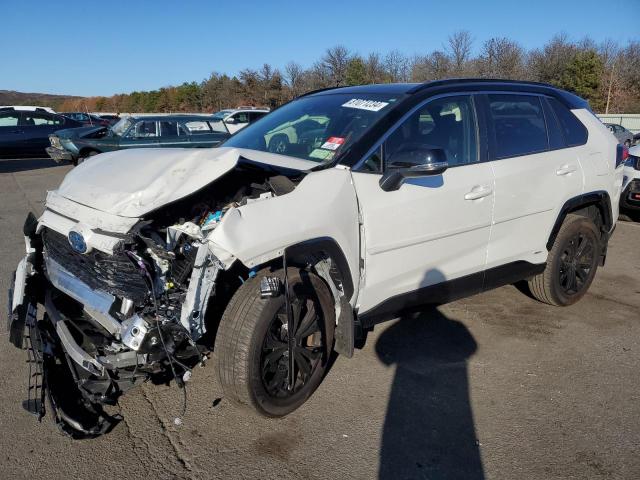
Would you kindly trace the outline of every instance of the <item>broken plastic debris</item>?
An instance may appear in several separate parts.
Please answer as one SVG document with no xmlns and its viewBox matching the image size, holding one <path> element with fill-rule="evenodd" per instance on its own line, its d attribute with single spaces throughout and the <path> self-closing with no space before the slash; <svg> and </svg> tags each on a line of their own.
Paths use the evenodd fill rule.
<svg viewBox="0 0 640 480">
<path fill-rule="evenodd" d="M 210 228 L 214 226 L 221 220 L 223 213 L 221 210 L 217 210 L 219 211 L 209 213 L 202 223 L 202 228 L 204 229 L 206 227 Z"/>
<path fill-rule="evenodd" d="M 174 424 L 177 426 L 183 425 L 181 424 L 183 423 L 181 418 L 177 417 L 174 420 Z"/>
</svg>

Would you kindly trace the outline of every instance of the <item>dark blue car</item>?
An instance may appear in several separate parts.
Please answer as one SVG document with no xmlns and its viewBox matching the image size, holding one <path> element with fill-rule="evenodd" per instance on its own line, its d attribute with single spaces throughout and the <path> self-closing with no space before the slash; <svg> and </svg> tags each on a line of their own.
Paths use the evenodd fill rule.
<svg viewBox="0 0 640 480">
<path fill-rule="evenodd" d="M 33 107 L 0 107 L 0 158 L 33 157 L 47 157 L 46 149 L 49 145 L 49 135 L 60 129 L 73 128 L 78 127 L 82 124 L 74 120 L 52 112 L 45 108 Z"/>
</svg>

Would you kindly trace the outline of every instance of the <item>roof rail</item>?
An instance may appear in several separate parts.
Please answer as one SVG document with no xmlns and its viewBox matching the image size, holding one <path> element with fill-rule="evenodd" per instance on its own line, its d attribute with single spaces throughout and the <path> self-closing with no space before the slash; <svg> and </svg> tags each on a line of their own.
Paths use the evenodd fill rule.
<svg viewBox="0 0 640 480">
<path fill-rule="evenodd" d="M 329 90 L 340 89 L 340 88 L 344 88 L 347 86 L 335 86 L 331 87 L 326 87 L 313 90 L 304 93 L 298 96 L 301 97 L 308 96 L 317 93 Z"/>
<path fill-rule="evenodd" d="M 467 83 L 501 83 L 525 85 L 531 85 L 547 87 L 557 89 L 552 85 L 545 83 L 529 81 L 492 78 L 472 78 L 454 78 L 439 80 L 429 81 L 422 83 L 406 92 L 410 94 L 416 93 L 428 88 L 452 84 Z"/>
</svg>

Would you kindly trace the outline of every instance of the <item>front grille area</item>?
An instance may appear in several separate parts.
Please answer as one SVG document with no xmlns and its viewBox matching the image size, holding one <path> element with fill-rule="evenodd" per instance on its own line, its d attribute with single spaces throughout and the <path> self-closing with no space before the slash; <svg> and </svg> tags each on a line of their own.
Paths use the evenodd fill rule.
<svg viewBox="0 0 640 480">
<path fill-rule="evenodd" d="M 81 254 L 73 250 L 66 237 L 58 232 L 45 228 L 42 233 L 45 250 L 47 255 L 75 276 L 93 289 L 107 292 L 120 297 L 124 297 L 139 303 L 145 300 L 148 290 L 147 282 L 138 269 L 124 253 L 109 255 L 95 250 L 85 254 Z"/>
</svg>

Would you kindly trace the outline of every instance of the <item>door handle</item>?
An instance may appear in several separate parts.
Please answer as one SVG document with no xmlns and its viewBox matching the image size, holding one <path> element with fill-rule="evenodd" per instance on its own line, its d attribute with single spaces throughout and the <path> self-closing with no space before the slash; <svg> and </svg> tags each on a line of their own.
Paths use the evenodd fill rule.
<svg viewBox="0 0 640 480">
<path fill-rule="evenodd" d="M 577 169 L 578 168 L 574 165 L 569 165 L 565 164 L 560 167 L 556 170 L 556 175 L 560 176 L 567 175 L 576 171 Z"/>
<path fill-rule="evenodd" d="M 493 191 L 491 187 L 485 186 L 476 186 L 464 196 L 465 200 L 476 200 L 491 195 Z"/>
</svg>

